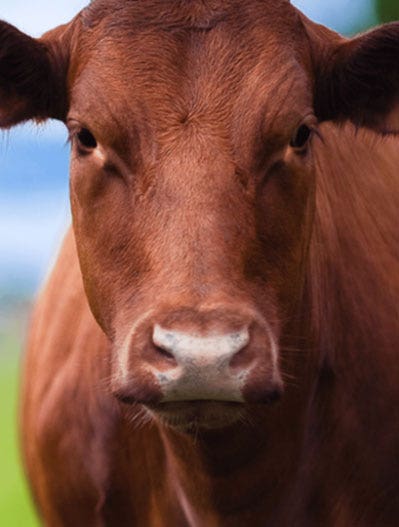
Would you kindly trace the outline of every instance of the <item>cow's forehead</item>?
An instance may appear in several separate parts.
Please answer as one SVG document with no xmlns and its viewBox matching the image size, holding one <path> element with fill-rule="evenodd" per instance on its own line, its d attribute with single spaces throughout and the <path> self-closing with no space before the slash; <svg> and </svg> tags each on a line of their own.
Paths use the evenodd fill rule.
<svg viewBox="0 0 399 527">
<path fill-rule="evenodd" d="M 206 136 L 211 137 L 212 128 L 219 128 L 216 132 L 247 136 L 250 132 L 282 122 L 289 131 L 311 106 L 310 86 L 305 59 L 306 40 L 303 36 L 299 19 L 288 3 L 278 2 L 290 15 L 284 18 L 272 2 L 167 2 L 171 9 L 165 10 L 165 2 L 125 2 L 119 13 L 108 9 L 84 34 L 79 54 L 84 65 L 73 88 L 72 107 L 85 117 L 98 118 L 100 129 L 104 118 L 110 127 L 112 120 L 118 129 L 129 123 L 143 123 L 157 129 L 157 134 L 170 134 L 173 127 L 189 121 L 203 128 Z M 109 3 L 94 2 L 98 7 L 90 13 L 99 15 L 101 6 Z M 189 21 L 188 13 L 197 14 L 196 25 Z M 202 26 L 198 26 L 199 13 L 203 18 Z M 237 142 L 243 144 L 243 138 L 236 137 Z M 204 23 L 206 12 L 208 23 L 206 29 Z"/>
<path fill-rule="evenodd" d="M 105 59 L 115 67 L 127 67 L 126 75 L 142 76 L 144 82 L 150 80 L 178 80 L 179 85 L 190 79 L 204 79 L 212 81 L 217 77 L 222 81 L 239 81 L 258 65 L 271 77 L 273 73 L 277 75 L 293 61 L 305 64 L 309 61 L 307 39 L 299 13 L 287 0 L 200 0 L 171 0 L 167 2 L 159 0 L 112 1 L 96 0 L 81 15 L 82 23 L 80 35 L 82 44 L 78 49 L 79 59 L 87 64 L 86 57 L 96 55 L 96 61 L 105 65 Z M 112 75 L 112 68 L 106 68 L 106 76 Z"/>
<path fill-rule="evenodd" d="M 263 21 L 269 24 L 285 26 L 295 23 L 296 12 L 288 0 L 152 0 L 93 0 L 83 13 L 83 20 L 86 27 L 92 27 L 106 20 L 109 24 L 132 29 L 146 29 L 155 27 L 164 30 L 173 31 L 177 29 L 209 30 L 223 22 L 232 24 L 237 28 Z"/>
</svg>

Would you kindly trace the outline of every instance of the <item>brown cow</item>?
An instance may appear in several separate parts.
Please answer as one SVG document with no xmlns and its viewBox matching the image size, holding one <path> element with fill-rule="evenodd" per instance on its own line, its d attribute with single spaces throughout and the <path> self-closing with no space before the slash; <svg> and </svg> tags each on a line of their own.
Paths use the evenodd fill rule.
<svg viewBox="0 0 399 527">
<path fill-rule="evenodd" d="M 395 22 L 349 41 L 309 21 L 285 0 L 95 0 L 70 23 L 34 40 L 3 22 L 0 27 L 0 124 L 5 128 L 27 119 L 58 118 L 68 125 L 72 145 L 71 184 L 73 226 L 35 311 L 25 365 L 22 406 L 22 440 L 27 471 L 42 520 L 47 526 L 232 527 L 397 527 L 399 523 L 399 206 L 398 145 L 393 133 L 399 131 L 399 24 Z M 346 120 L 375 131 L 355 130 Z"/>
</svg>

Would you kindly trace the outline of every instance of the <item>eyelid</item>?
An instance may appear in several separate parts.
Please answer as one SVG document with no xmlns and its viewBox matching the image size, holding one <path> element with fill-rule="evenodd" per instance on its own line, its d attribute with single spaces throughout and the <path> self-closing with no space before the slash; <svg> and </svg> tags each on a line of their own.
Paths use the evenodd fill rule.
<svg viewBox="0 0 399 527">
<path fill-rule="evenodd" d="M 324 143 L 324 139 L 323 135 L 320 130 L 319 126 L 319 122 L 317 118 L 314 114 L 315 113 L 311 113 L 307 115 L 298 123 L 298 125 L 297 130 L 301 124 L 304 124 L 309 127 L 312 132 L 312 137 L 315 136 L 319 138 Z"/>
<path fill-rule="evenodd" d="M 314 113 L 312 112 L 309 113 L 305 115 L 298 121 L 297 126 L 300 126 L 301 124 L 305 124 L 311 128 L 317 126 L 318 122 L 318 121 Z"/>
<path fill-rule="evenodd" d="M 67 117 L 66 125 L 69 131 L 70 130 L 71 130 L 79 128 L 85 126 L 84 123 L 83 123 L 78 120 L 74 118 L 69 117 L 68 119 Z"/>
<path fill-rule="evenodd" d="M 72 142 L 79 130 L 83 128 L 84 126 L 83 124 L 76 120 L 71 118 L 68 118 L 66 123 L 68 134 L 68 142 Z"/>
<path fill-rule="evenodd" d="M 90 131 L 92 133 L 91 131 L 92 127 L 86 123 L 78 120 L 74 118 L 68 118 L 66 122 L 66 124 L 68 132 L 69 137 L 71 137 L 82 129 L 86 129 Z"/>
</svg>

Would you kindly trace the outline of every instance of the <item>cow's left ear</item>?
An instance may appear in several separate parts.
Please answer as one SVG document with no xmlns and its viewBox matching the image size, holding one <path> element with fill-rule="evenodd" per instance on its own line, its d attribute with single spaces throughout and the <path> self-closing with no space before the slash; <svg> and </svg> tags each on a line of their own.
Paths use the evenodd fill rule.
<svg viewBox="0 0 399 527">
<path fill-rule="evenodd" d="M 338 38 L 336 34 L 330 33 L 329 42 L 324 41 L 320 55 L 316 59 L 315 108 L 316 114 L 320 121 L 329 120 L 341 120 L 349 119 L 357 125 L 368 127 L 383 133 L 399 133 L 399 22 L 394 22 L 377 28 L 367 33 L 349 40 Z M 318 37 L 320 47 L 320 31 Z"/>
<path fill-rule="evenodd" d="M 35 39 L 23 33 L 13 26 L 0 20 L 0 128 L 7 128 L 20 122 L 30 119 L 42 120 L 49 118 L 64 119 L 66 114 L 67 98 L 66 80 L 69 56 L 68 49 L 68 26 L 62 26 L 48 33 L 42 39 Z"/>
</svg>

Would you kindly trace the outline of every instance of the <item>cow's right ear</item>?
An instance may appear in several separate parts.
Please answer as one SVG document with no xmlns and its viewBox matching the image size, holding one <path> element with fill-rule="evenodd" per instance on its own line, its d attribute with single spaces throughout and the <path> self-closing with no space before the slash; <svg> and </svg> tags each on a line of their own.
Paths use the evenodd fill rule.
<svg viewBox="0 0 399 527">
<path fill-rule="evenodd" d="M 0 128 L 7 128 L 21 122 L 31 119 L 35 119 L 39 121 L 49 118 L 64 120 L 67 112 L 67 92 L 66 81 L 69 59 L 68 26 L 61 26 L 50 32 L 40 39 L 35 39 L 23 33 L 8 23 L 0 21 Z"/>
</svg>

